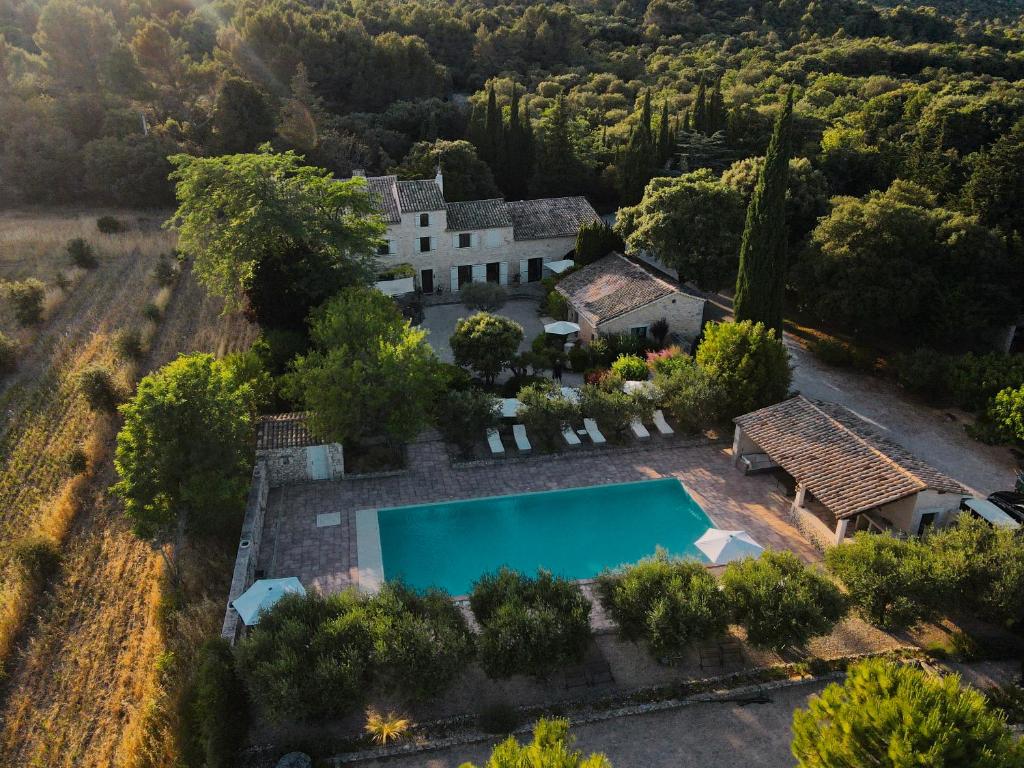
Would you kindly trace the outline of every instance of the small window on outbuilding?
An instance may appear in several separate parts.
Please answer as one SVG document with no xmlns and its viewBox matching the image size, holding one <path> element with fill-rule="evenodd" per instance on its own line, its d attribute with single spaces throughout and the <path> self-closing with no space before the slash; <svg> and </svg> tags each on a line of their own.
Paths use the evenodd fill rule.
<svg viewBox="0 0 1024 768">
<path fill-rule="evenodd" d="M 647 338 L 648 328 L 645 324 L 642 326 L 635 326 L 630 328 L 630 333 L 633 337 L 642 338 Z"/>
</svg>

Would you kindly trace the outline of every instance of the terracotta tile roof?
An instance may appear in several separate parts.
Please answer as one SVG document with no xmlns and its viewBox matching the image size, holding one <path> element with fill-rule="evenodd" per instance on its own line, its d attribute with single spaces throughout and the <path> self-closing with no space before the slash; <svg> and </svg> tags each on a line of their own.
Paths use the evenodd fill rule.
<svg viewBox="0 0 1024 768">
<path fill-rule="evenodd" d="M 366 181 L 372 198 L 387 223 L 399 223 L 401 219 L 395 188 L 397 177 L 393 176 L 367 177 Z"/>
<path fill-rule="evenodd" d="M 861 418 L 845 407 L 799 396 L 736 418 L 734 422 L 771 458 L 803 485 L 838 518 L 845 518 L 928 489 L 966 495 L 968 491 L 962 485 L 915 457 L 903 448 L 878 434 Z"/>
<path fill-rule="evenodd" d="M 665 296 L 681 292 L 680 288 L 657 276 L 620 254 L 614 252 L 568 275 L 557 283 L 556 290 L 563 295 L 577 312 L 596 325 L 643 306 Z"/>
<path fill-rule="evenodd" d="M 512 227 L 513 223 L 505 202 L 501 198 L 476 201 L 454 202 L 447 204 L 447 230 L 462 231 Z"/>
<path fill-rule="evenodd" d="M 583 196 L 507 202 L 506 206 L 513 222 L 515 240 L 526 240 L 559 237 L 576 236 L 581 225 L 599 220 L 598 214 Z"/>
<path fill-rule="evenodd" d="M 256 450 L 269 450 L 304 447 L 322 444 L 311 436 L 306 427 L 306 414 L 299 412 L 291 412 L 260 417 L 257 424 Z"/>
<path fill-rule="evenodd" d="M 441 190 L 433 179 L 425 180 L 414 180 L 398 181 L 396 185 L 398 200 L 402 213 L 445 210 L 445 202 Z"/>
</svg>

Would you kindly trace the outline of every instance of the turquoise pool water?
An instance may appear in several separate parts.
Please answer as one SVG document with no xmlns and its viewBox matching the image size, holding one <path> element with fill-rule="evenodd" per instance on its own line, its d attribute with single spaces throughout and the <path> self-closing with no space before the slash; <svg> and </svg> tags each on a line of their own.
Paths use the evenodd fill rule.
<svg viewBox="0 0 1024 768">
<path fill-rule="evenodd" d="M 592 578 L 605 568 L 633 562 L 652 554 L 659 545 L 671 554 L 706 560 L 693 543 L 713 524 L 678 480 L 665 479 L 383 509 L 377 511 L 384 578 L 401 578 L 413 588 L 441 587 L 453 595 L 465 595 L 480 575 L 505 565 L 530 574 L 542 567 L 570 579 Z"/>
</svg>

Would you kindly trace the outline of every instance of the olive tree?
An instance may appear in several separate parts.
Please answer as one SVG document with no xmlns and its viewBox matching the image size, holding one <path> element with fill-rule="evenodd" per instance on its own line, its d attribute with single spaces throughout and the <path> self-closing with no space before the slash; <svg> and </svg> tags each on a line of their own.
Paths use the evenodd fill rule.
<svg viewBox="0 0 1024 768">
<path fill-rule="evenodd" d="M 474 370 L 490 385 L 498 374 L 508 366 L 517 352 L 524 337 L 522 326 L 510 319 L 484 312 L 479 312 L 469 317 L 458 319 L 450 343 L 456 363 Z"/>
</svg>

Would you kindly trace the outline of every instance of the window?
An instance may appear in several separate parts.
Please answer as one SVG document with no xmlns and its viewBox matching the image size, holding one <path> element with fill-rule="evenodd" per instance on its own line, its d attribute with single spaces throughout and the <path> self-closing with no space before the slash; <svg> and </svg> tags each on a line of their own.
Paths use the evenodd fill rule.
<svg viewBox="0 0 1024 768">
<path fill-rule="evenodd" d="M 377 252 L 379 256 L 384 256 L 388 255 L 392 253 L 391 244 L 391 240 L 386 240 L 378 246 Z"/>
<path fill-rule="evenodd" d="M 419 252 L 429 252 L 431 249 L 431 237 L 420 237 L 419 240 Z"/>
<path fill-rule="evenodd" d="M 421 213 L 419 219 L 419 223 L 420 227 L 430 227 L 430 217 L 429 213 Z"/>
<path fill-rule="evenodd" d="M 458 236 L 458 248 L 469 248 L 471 245 L 471 233 L 460 233 Z"/>
<path fill-rule="evenodd" d="M 630 328 L 630 333 L 633 337 L 642 338 L 646 338 L 647 336 L 648 327 L 645 325 L 643 326 L 636 326 Z"/>
</svg>

